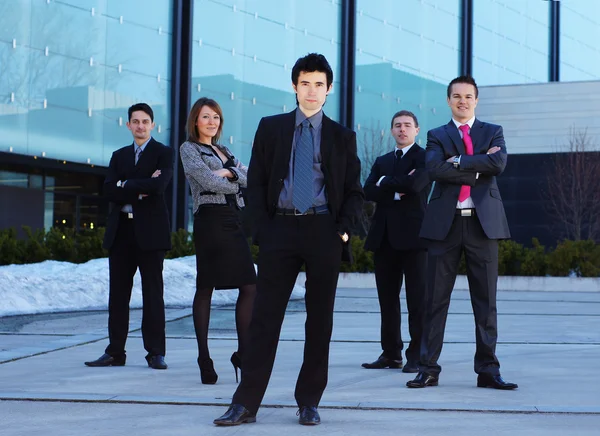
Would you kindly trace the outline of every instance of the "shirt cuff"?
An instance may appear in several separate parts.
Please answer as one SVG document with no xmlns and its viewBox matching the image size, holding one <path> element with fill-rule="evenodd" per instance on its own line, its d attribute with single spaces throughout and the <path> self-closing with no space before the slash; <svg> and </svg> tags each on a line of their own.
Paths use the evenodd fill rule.
<svg viewBox="0 0 600 436">
<path fill-rule="evenodd" d="M 387 176 L 381 176 L 379 180 L 377 181 L 376 186 L 379 187 L 381 182 L 382 182 L 382 180 Z"/>
</svg>

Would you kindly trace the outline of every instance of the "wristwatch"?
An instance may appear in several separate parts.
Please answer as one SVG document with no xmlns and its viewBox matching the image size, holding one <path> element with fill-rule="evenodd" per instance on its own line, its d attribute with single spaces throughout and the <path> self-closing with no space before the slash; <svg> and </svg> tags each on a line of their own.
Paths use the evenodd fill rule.
<svg viewBox="0 0 600 436">
<path fill-rule="evenodd" d="M 453 163 L 454 168 L 458 169 L 459 168 L 460 160 L 460 156 L 455 156 L 452 163 Z"/>
</svg>

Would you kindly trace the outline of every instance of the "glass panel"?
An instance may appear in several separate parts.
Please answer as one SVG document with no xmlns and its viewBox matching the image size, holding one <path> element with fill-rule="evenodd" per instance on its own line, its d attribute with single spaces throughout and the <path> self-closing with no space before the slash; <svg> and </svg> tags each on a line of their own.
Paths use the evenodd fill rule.
<svg viewBox="0 0 600 436">
<path fill-rule="evenodd" d="M 493 0 L 477 0 L 474 4 L 473 55 L 473 74 L 479 86 L 544 82 L 549 81 L 549 31 L 550 23 L 548 2 L 536 1 Z"/>
<path fill-rule="evenodd" d="M 23 173 L 12 172 L 6 171 L 0 171 L 0 185 L 7 185 L 15 187 L 19 187 L 28 188 L 28 175 Z"/>
<path fill-rule="evenodd" d="M 74 228 L 76 224 L 76 195 L 62 194 L 55 193 L 53 197 L 53 204 L 50 206 L 53 207 L 53 227 L 64 228 Z M 47 196 L 46 201 L 50 200 Z M 49 206 L 47 202 L 47 207 Z"/>
<path fill-rule="evenodd" d="M 106 226 L 106 220 L 108 213 L 107 202 L 102 199 L 97 197 L 80 196 L 79 209 L 80 229 L 91 229 L 91 230 Z"/>
<path fill-rule="evenodd" d="M 154 137 L 167 144 L 170 129 L 167 115 L 169 111 L 171 24 L 171 0 L 128 0 L 66 0 L 46 2 L 23 0 L 17 2 L 0 2 L 0 150 L 107 166 L 113 150 L 133 141 L 126 127 L 127 109 L 134 102 L 145 101 L 154 107 L 157 126 Z"/>
<path fill-rule="evenodd" d="M 410 110 L 417 116 L 421 130 L 416 142 L 425 146 L 427 130 L 449 121 L 450 115 L 446 101 L 446 86 L 458 74 L 459 44 L 459 27 L 460 21 L 458 0 L 406 0 L 401 2 L 393 0 L 357 0 L 357 33 L 355 119 L 359 149 L 363 164 L 363 179 L 368 174 L 375 157 L 392 149 L 393 145 L 389 134 L 391 118 L 398 110 Z"/>
<path fill-rule="evenodd" d="M 339 116 L 339 98 L 335 90 L 338 83 L 339 69 L 341 0 L 308 0 L 300 2 L 291 0 L 216 0 L 206 1 L 194 0 L 194 13 L 192 79 L 192 103 L 204 95 L 218 101 L 224 112 L 224 127 L 222 140 L 245 164 L 249 160 L 253 138 L 259 121 L 261 117 L 290 111 L 296 107 L 294 94 L 291 85 L 291 69 L 298 58 L 312 51 L 318 51 L 326 56 L 334 71 L 334 87 L 324 109 L 329 117 L 337 120 Z"/>
<path fill-rule="evenodd" d="M 600 48 L 597 41 L 600 40 L 600 3 L 596 0 L 561 0 L 560 5 L 560 63 L 559 72 L 561 81 L 600 80 Z"/>
</svg>

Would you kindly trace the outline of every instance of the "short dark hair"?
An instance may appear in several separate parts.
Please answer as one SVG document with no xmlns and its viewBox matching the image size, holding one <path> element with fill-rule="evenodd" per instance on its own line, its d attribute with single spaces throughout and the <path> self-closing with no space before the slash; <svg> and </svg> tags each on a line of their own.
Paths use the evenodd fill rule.
<svg viewBox="0 0 600 436">
<path fill-rule="evenodd" d="M 402 110 L 397 112 L 393 115 L 393 116 L 391 120 L 391 128 L 393 128 L 394 124 L 394 120 L 398 117 L 403 116 L 407 116 L 411 117 L 414 121 L 415 127 L 419 127 L 418 121 L 416 115 L 413 113 L 407 110 Z"/>
<path fill-rule="evenodd" d="M 473 85 L 475 89 L 475 98 L 478 98 L 478 88 L 476 83 L 473 77 L 466 75 L 462 75 L 452 80 L 449 84 L 447 90 L 447 97 L 450 98 L 453 84 L 462 83 Z"/>
<path fill-rule="evenodd" d="M 145 103 L 139 103 L 132 105 L 128 110 L 128 120 L 131 121 L 131 119 L 133 112 L 138 111 L 142 111 L 146 113 L 150 118 L 153 123 L 154 121 L 154 116 L 152 108 L 147 104 Z"/>
<path fill-rule="evenodd" d="M 326 74 L 327 88 L 329 88 L 333 82 L 333 71 L 325 56 L 315 53 L 309 53 L 309 54 L 298 59 L 293 67 L 291 76 L 293 84 L 297 86 L 299 76 L 301 72 L 322 72 Z"/>
<path fill-rule="evenodd" d="M 212 139 L 212 144 L 217 145 L 223 128 L 224 122 L 223 113 L 221 107 L 215 100 L 206 97 L 202 97 L 195 102 L 190 111 L 186 124 L 186 129 L 189 141 L 197 143 L 200 143 L 197 126 L 197 120 L 202 107 L 207 106 L 216 112 L 220 118 L 220 123 L 216 135 Z"/>
</svg>

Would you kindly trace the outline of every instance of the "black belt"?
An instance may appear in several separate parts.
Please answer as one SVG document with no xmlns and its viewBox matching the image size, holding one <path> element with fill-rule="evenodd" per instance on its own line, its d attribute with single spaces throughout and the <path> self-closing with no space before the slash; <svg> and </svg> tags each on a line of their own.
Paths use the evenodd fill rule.
<svg viewBox="0 0 600 436">
<path fill-rule="evenodd" d="M 276 214 L 281 215 L 302 216 L 309 215 L 328 214 L 329 210 L 327 205 L 320 205 L 322 206 L 313 207 L 309 208 L 306 212 L 303 213 L 296 209 L 290 209 L 276 208 Z"/>
<path fill-rule="evenodd" d="M 458 215 L 464 217 L 468 217 L 475 216 L 476 214 L 476 209 L 474 208 L 470 208 L 458 209 L 457 207 L 456 211 L 456 215 Z"/>
<path fill-rule="evenodd" d="M 131 212 L 124 212 L 122 211 L 120 212 L 122 217 L 125 218 L 129 219 L 133 219 L 133 213 Z"/>
</svg>

